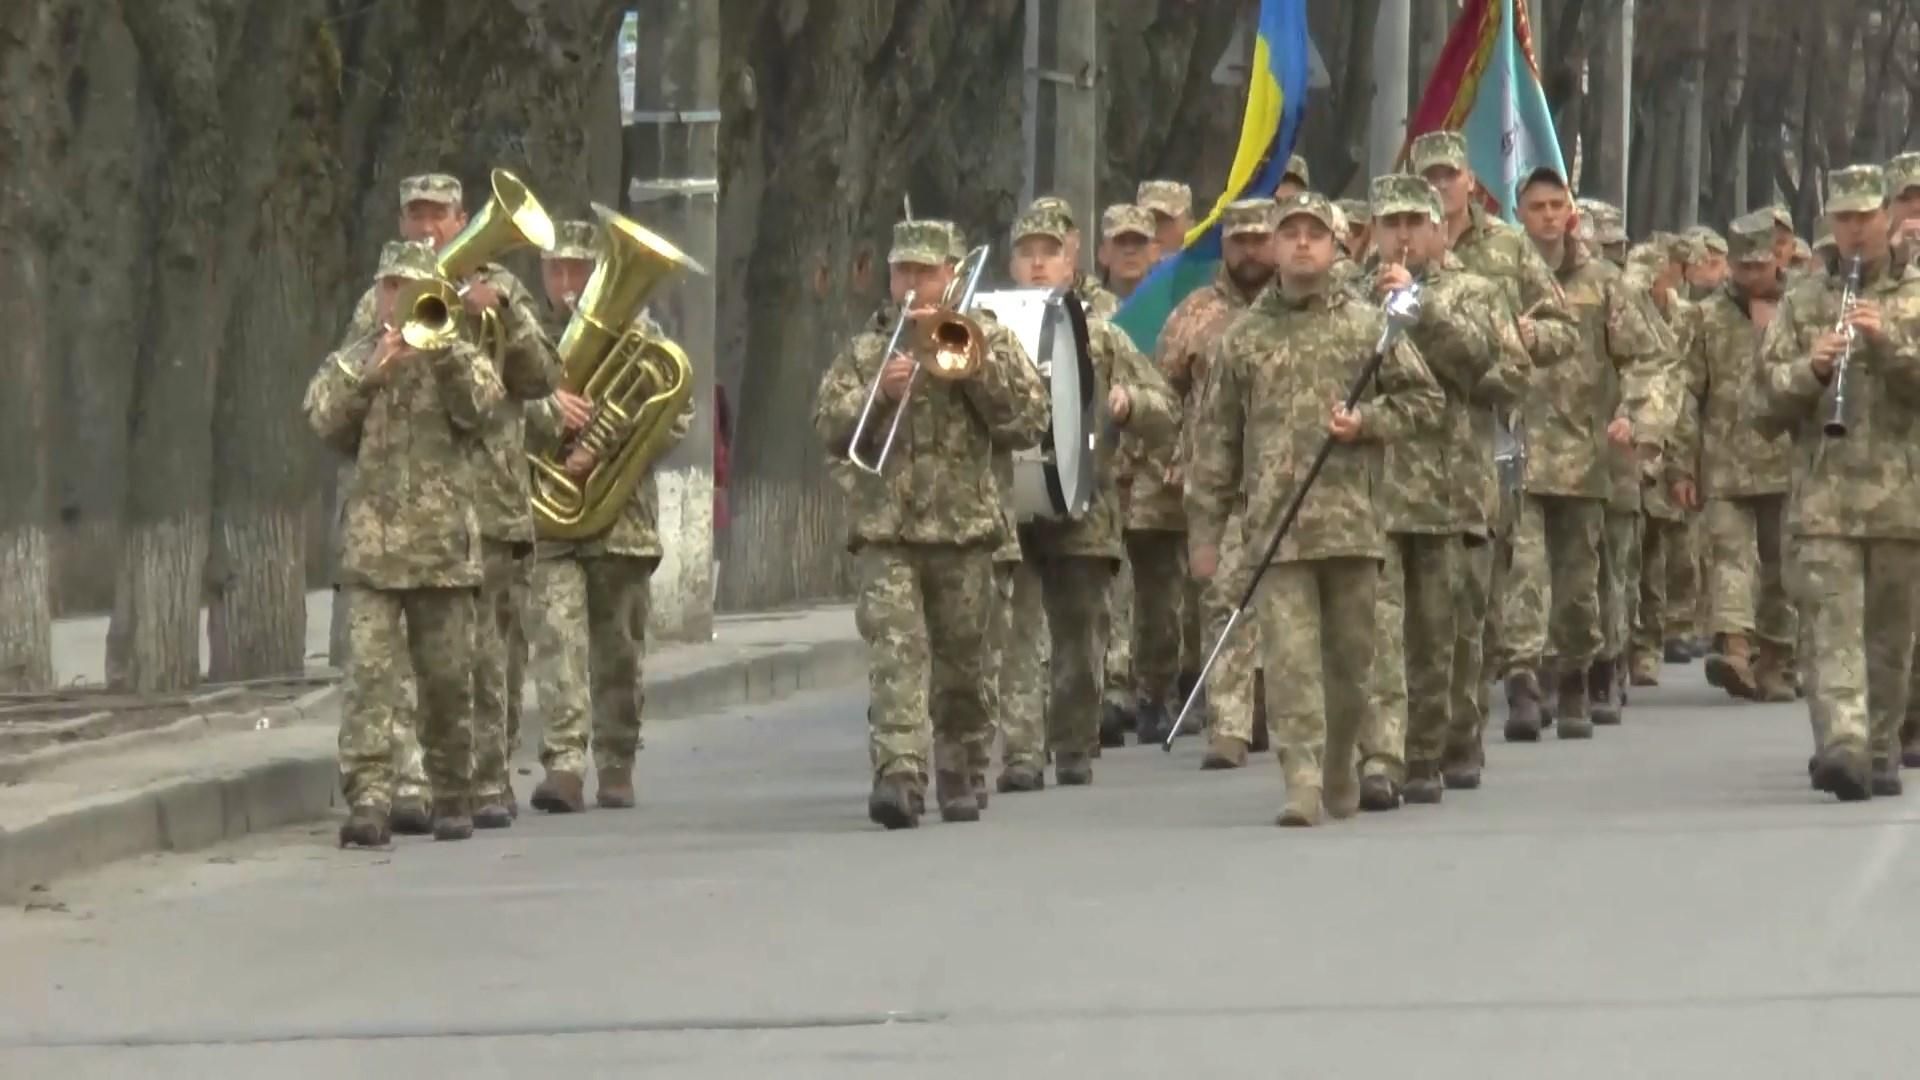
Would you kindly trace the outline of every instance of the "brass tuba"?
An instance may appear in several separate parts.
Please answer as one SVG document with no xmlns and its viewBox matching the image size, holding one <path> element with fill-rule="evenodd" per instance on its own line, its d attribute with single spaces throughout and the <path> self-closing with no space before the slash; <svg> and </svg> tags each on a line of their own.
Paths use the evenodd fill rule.
<svg viewBox="0 0 1920 1080">
<path fill-rule="evenodd" d="M 460 336 L 463 325 L 462 308 L 457 290 L 446 280 L 411 281 L 400 290 L 395 300 L 394 315 L 401 320 L 400 334 L 407 345 L 421 351 L 436 351 L 451 346 Z"/>
<path fill-rule="evenodd" d="M 580 431 L 551 454 L 528 454 L 532 464 L 532 500 L 537 536 L 549 540 L 576 540 L 596 535 L 615 523 L 651 463 L 663 452 L 675 421 L 693 391 L 691 365 L 683 350 L 667 339 L 650 337 L 631 325 L 650 293 L 676 269 L 705 274 L 698 263 L 664 239 L 605 206 L 592 205 L 604 231 L 602 253 L 557 347 L 563 370 L 561 388 L 585 398 L 591 405 L 590 419 Z M 592 452 L 594 463 L 586 477 L 573 477 L 565 468 L 566 459 L 580 446 Z"/>
<path fill-rule="evenodd" d="M 467 278 L 506 252 L 529 245 L 544 251 L 552 249 L 556 238 L 554 223 L 525 184 L 507 169 L 495 168 L 490 174 L 491 197 L 465 228 L 440 251 L 437 258 L 438 273 L 459 287 L 459 295 L 465 295 Z M 498 363 L 505 344 L 505 331 L 497 312 L 489 310 L 480 318 L 478 345 Z"/>
</svg>

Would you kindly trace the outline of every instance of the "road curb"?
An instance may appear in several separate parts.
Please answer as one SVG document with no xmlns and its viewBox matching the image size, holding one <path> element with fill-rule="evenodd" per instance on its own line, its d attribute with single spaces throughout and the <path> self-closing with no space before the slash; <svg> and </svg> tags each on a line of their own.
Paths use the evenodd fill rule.
<svg viewBox="0 0 1920 1080">
<path fill-rule="evenodd" d="M 0 830 L 0 901 L 18 902 L 53 880 L 124 858 L 161 851 L 191 851 L 256 832 L 325 816 L 340 806 L 336 760 L 330 749 L 295 755 L 282 753 L 222 774 L 190 776 L 108 794 L 52 810 L 44 819 L 14 830 Z M 861 641 L 838 640 L 776 648 L 739 662 L 648 682 L 644 714 L 648 724 L 686 718 L 723 709 L 776 701 L 800 692 L 842 685 L 865 676 L 867 650 Z M 139 741 L 77 754 L 81 747 L 60 747 L 62 764 L 130 747 L 193 737 L 211 730 L 249 727 L 257 717 L 217 716 L 190 717 L 162 729 L 111 738 Z M 284 706 L 272 726 L 318 714 L 339 690 L 327 686 Z"/>
</svg>

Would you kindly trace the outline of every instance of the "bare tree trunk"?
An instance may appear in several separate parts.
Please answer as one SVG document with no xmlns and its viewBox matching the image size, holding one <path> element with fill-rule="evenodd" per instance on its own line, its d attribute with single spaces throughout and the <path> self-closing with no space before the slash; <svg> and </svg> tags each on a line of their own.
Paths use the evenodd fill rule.
<svg viewBox="0 0 1920 1080">
<path fill-rule="evenodd" d="M 1698 9 L 1692 22 L 1693 36 L 1684 66 L 1681 85 L 1682 134 L 1680 139 L 1677 218 L 1676 227 L 1687 228 L 1698 223 L 1703 142 L 1702 136 L 1705 84 L 1705 57 L 1707 44 L 1708 6 L 1703 4 Z"/>
<path fill-rule="evenodd" d="M 1594 149 L 1596 188 L 1604 198 L 1627 211 L 1629 188 L 1629 152 L 1632 133 L 1634 50 L 1634 0 L 1622 0 L 1615 5 L 1601 30 L 1603 42 L 1597 79 L 1590 90 L 1598 100 L 1598 122 L 1599 137 Z M 1637 233 L 1645 223 L 1629 218 L 1629 226 Z"/>
<path fill-rule="evenodd" d="M 0 326 L 0 387 L 0 514 L 0 692 L 47 689 L 53 683 L 48 536 L 48 375 L 49 241 L 54 223 L 43 205 L 54 193 L 53 147 L 63 123 L 57 43 L 63 11 L 51 4 L 13 5 L 0 18 L 0 99 L 8 103 L 0 118 Z"/>
</svg>

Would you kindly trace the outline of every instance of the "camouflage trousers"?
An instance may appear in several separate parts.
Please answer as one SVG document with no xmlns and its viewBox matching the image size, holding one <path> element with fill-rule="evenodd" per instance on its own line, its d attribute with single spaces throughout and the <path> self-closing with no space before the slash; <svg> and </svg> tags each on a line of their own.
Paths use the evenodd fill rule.
<svg viewBox="0 0 1920 1080">
<path fill-rule="evenodd" d="M 521 615 L 526 605 L 529 580 L 529 560 L 513 545 L 487 540 L 483 542 L 484 576 L 476 615 L 474 670 L 474 789 L 477 802 L 505 797 L 510 788 L 509 761 L 517 746 L 526 650 Z"/>
<path fill-rule="evenodd" d="M 1799 537 L 1795 539 L 1792 562 L 1793 589 L 1805 634 L 1806 651 L 1802 653 L 1809 713 L 1817 748 L 1843 747 L 1898 760 L 1900 727 L 1907 711 L 1916 625 L 1915 581 L 1920 581 L 1920 542 Z"/>
<path fill-rule="evenodd" d="M 1567 670 L 1585 670 L 1602 647 L 1599 604 L 1600 558 L 1605 511 L 1602 499 L 1526 494 L 1513 538 L 1511 571 L 1504 585 L 1502 626 L 1508 671 L 1540 672 L 1549 655 Z"/>
<path fill-rule="evenodd" d="M 1007 577 L 1007 594 L 994 628 L 1000 654 L 998 664 L 999 708 L 997 714 L 1003 766 L 1022 764 L 1042 768 L 1047 760 L 1046 720 L 1052 645 L 1047 626 L 1041 579 L 1031 558 L 998 569 Z"/>
<path fill-rule="evenodd" d="M 348 642 L 346 680 L 338 747 L 343 792 L 349 806 L 389 807 L 395 794 L 396 736 L 401 723 L 418 723 L 424 785 L 440 798 L 465 799 L 473 781 L 472 666 L 476 590 L 445 588 L 389 590 L 347 585 L 339 595 L 347 602 Z M 417 672 L 418 709 L 407 683 Z"/>
<path fill-rule="evenodd" d="M 1625 662 L 1627 657 L 1641 601 L 1643 572 L 1642 553 L 1642 529 L 1651 527 L 1654 522 L 1638 512 L 1609 510 L 1605 512 L 1599 598 L 1603 642 L 1601 656 Z"/>
<path fill-rule="evenodd" d="M 970 773 L 984 774 L 990 766 L 994 737 L 1006 731 L 1009 712 L 1008 703 L 1022 697 L 1009 678 L 1021 668 L 1011 655 L 1010 644 L 1015 641 L 1013 601 L 1018 562 L 996 562 L 993 567 L 993 594 L 982 658 L 982 687 L 986 696 L 986 707 L 990 722 L 986 729 L 974 735 L 966 747 Z M 1038 692 L 1033 714 L 1038 717 L 1044 702 L 1043 685 Z M 1035 673 L 1035 682 L 1044 677 L 1043 673 Z M 1043 737 L 1034 741 L 1043 745 Z"/>
<path fill-rule="evenodd" d="M 1691 554 L 1686 542 L 1687 526 L 1686 521 L 1647 518 L 1642 544 L 1642 570 L 1639 607 L 1633 637 L 1633 649 L 1636 654 L 1657 656 L 1661 654 L 1666 641 L 1681 635 L 1677 630 L 1684 620 L 1677 622 L 1674 614 L 1679 600 L 1673 590 L 1674 580 L 1690 575 L 1691 570 L 1675 570 L 1675 562 L 1690 560 Z"/>
<path fill-rule="evenodd" d="M 858 585 L 856 624 L 870 651 L 869 752 L 873 774 L 925 776 L 932 760 L 964 760 L 968 749 L 990 736 L 989 696 L 984 686 L 995 577 L 992 551 L 984 546 L 883 543 L 864 545 L 855 556 Z"/>
<path fill-rule="evenodd" d="M 1187 582 L 1185 533 L 1166 530 L 1135 530 L 1124 534 L 1133 583 L 1132 654 L 1132 680 L 1127 700 L 1179 707 L 1176 698 L 1177 678 L 1182 669 Z"/>
<path fill-rule="evenodd" d="M 1257 607 L 1244 614 L 1232 637 L 1226 641 L 1209 673 L 1205 687 L 1209 726 L 1213 734 L 1252 743 L 1255 710 L 1255 677 L 1260 664 L 1261 632 Z M 1251 575 L 1242 519 L 1236 514 L 1230 517 L 1224 527 L 1215 575 L 1202 584 L 1201 599 L 1205 629 L 1203 640 L 1208 650 L 1218 643 Z"/>
<path fill-rule="evenodd" d="M 1371 725 L 1370 689 L 1375 641 L 1375 595 L 1381 565 L 1373 559 L 1343 558 L 1276 564 L 1264 576 L 1255 597 L 1270 735 L 1289 788 L 1322 788 L 1325 775 L 1356 772 L 1356 743 L 1359 733 Z"/>
<path fill-rule="evenodd" d="M 1709 500 L 1704 515 L 1710 552 L 1706 592 L 1710 598 L 1710 616 L 1705 628 L 1714 635 L 1744 635 L 1790 649 L 1796 641 L 1795 613 L 1784 584 L 1783 548 L 1787 495 L 1782 494 Z"/>
<path fill-rule="evenodd" d="M 1387 775 L 1397 784 L 1405 781 L 1408 762 L 1439 764 L 1447 737 L 1457 634 L 1455 592 L 1459 585 L 1461 546 L 1458 534 L 1392 534 L 1388 536 L 1387 557 L 1380 570 L 1375 593 L 1375 630 L 1368 723 L 1357 735 L 1362 773 Z"/>
<path fill-rule="evenodd" d="M 1496 566 L 1505 543 L 1469 534 L 1462 539 L 1454 597 L 1456 637 L 1446 745 L 1441 762 L 1444 767 L 1481 765 L 1484 761 L 1484 734 L 1489 714 L 1489 684 L 1495 673 L 1488 667 L 1488 641 L 1493 621 L 1489 618 Z"/>
<path fill-rule="evenodd" d="M 1116 571 L 1114 560 L 1087 556 L 1044 556 L 1029 564 L 1039 576 L 1051 651 L 1049 665 L 1049 692 L 1044 714 L 1048 749 L 1057 756 L 1062 753 L 1092 755 L 1097 753 L 1101 690 L 1096 665 L 1104 650 L 1100 615 L 1109 584 Z"/>
<path fill-rule="evenodd" d="M 1134 570 L 1129 559 L 1122 559 L 1107 590 L 1104 605 L 1100 613 L 1099 629 L 1104 645 L 1101 668 L 1101 683 L 1106 701 L 1127 707 L 1133 704 L 1134 627 L 1136 606 Z"/>
<path fill-rule="evenodd" d="M 1700 596 L 1699 553 L 1697 515 L 1687 514 L 1682 521 L 1673 523 L 1668 536 L 1664 605 L 1660 618 L 1665 640 L 1689 639 L 1695 635 Z"/>
<path fill-rule="evenodd" d="M 659 559 L 635 555 L 569 555 L 537 559 L 533 569 L 533 597 L 529 609 L 535 681 L 544 720 L 540 759 L 545 769 L 581 775 L 590 751 L 596 770 L 631 767 L 642 742 L 644 636 L 635 638 L 636 613 L 643 627 L 650 578 Z"/>
</svg>

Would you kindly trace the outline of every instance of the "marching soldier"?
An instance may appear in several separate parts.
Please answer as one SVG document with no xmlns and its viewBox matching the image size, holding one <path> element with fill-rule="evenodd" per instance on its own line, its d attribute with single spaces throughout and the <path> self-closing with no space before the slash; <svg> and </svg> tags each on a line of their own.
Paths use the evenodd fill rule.
<svg viewBox="0 0 1920 1080">
<path fill-rule="evenodd" d="M 1557 281 L 1523 231 L 1487 215 L 1476 200 L 1477 180 L 1469 164 L 1464 136 L 1455 130 L 1427 133 L 1414 140 L 1409 153 L 1410 168 L 1432 183 L 1442 203 L 1450 249 L 1466 270 L 1500 283 L 1517 318 L 1516 324 L 1536 369 L 1546 368 L 1577 355 L 1581 339 Z M 1465 570 L 1474 589 L 1491 597 L 1485 631 L 1463 628 L 1455 659 L 1475 668 L 1456 677 L 1447 775 L 1477 779 L 1482 739 L 1488 716 L 1487 676 L 1507 676 L 1509 704 L 1528 715 L 1534 728 L 1540 723 L 1541 688 L 1530 670 L 1512 672 L 1512 648 L 1501 601 L 1514 557 L 1515 530 L 1520 510 L 1519 469 L 1502 488 L 1503 500 L 1493 545 L 1466 548 Z M 1516 413 L 1501 417 L 1522 456 L 1514 465 L 1523 465 L 1527 432 L 1511 423 Z M 1465 768 L 1467 748 L 1471 748 L 1474 769 Z"/>
<path fill-rule="evenodd" d="M 1783 434 L 1763 433 L 1752 388 L 1761 375 L 1757 346 L 1778 311 L 1783 278 L 1772 245 L 1772 216 L 1760 210 L 1733 221 L 1729 228 L 1730 278 L 1721 290 L 1698 304 L 1695 332 L 1682 362 L 1686 389 L 1669 464 L 1675 504 L 1703 507 L 1712 554 L 1707 582 L 1713 650 L 1706 663 L 1707 680 L 1735 697 L 1780 702 L 1793 700 L 1795 618 L 1783 582 L 1783 534 L 1790 483 L 1790 440 Z M 1657 664 L 1657 652 L 1643 658 Z"/>
<path fill-rule="evenodd" d="M 1814 785 L 1848 801 L 1901 792 L 1899 730 L 1905 711 L 1915 626 L 1913 582 L 1920 579 L 1920 501 L 1912 481 L 1910 433 L 1920 420 L 1913 402 L 1920 398 L 1920 342 L 1914 331 L 1920 316 L 1920 277 L 1890 253 L 1886 175 L 1876 166 L 1853 166 L 1829 173 L 1827 207 L 1841 262 L 1795 280 L 1762 340 L 1764 416 L 1792 431 L 1793 500 L 1787 525 L 1793 537 L 1792 568 L 1807 642 L 1808 702 L 1816 739 Z M 1856 256 L 1862 260 L 1862 287 L 1852 306 L 1843 310 L 1845 264 Z M 1823 427 L 1837 415 L 1847 425 L 1844 436 L 1827 436 Z"/>
<path fill-rule="evenodd" d="M 845 458 L 857 449 L 877 453 L 890 422 L 887 408 L 876 408 L 858 449 L 853 444 L 869 389 L 878 378 L 876 405 L 907 410 L 881 476 L 860 471 L 850 476 L 853 515 L 850 542 L 860 583 L 856 620 L 871 649 L 870 757 L 874 778 L 868 817 L 889 830 L 918 826 L 928 762 L 958 765 L 989 723 L 982 665 L 992 612 L 995 549 L 1005 540 L 1005 512 L 994 474 L 994 447 L 1032 447 L 1046 426 L 1046 400 L 1036 371 L 1011 333 L 983 315 L 978 369 L 964 379 L 914 378 L 914 365 L 932 361 L 899 351 L 883 356 L 897 319 L 931 317 L 954 279 L 951 230 L 941 222 L 906 221 L 896 224 L 889 256 L 891 301 L 877 326 L 866 327 L 836 356 L 822 380 L 813 412 L 814 428 L 834 457 Z M 965 769 L 935 770 L 936 802 L 944 821 L 978 820 L 979 802 Z M 929 717 L 938 746 L 929 753 Z M 902 311 L 911 292 L 914 307 Z"/>
<path fill-rule="evenodd" d="M 1356 263 L 1364 265 L 1367 261 L 1373 214 L 1365 199 L 1346 198 L 1338 200 L 1335 205 L 1341 211 L 1347 226 L 1344 235 L 1340 239 L 1340 243 L 1347 257 Z"/>
<path fill-rule="evenodd" d="M 1221 215 L 1223 265 L 1210 286 L 1193 292 L 1178 305 L 1163 326 L 1158 345 L 1159 367 L 1183 403 L 1182 435 L 1175 469 L 1186 479 L 1206 383 L 1211 373 L 1206 363 L 1210 349 L 1271 280 L 1274 270 L 1273 228 L 1276 205 L 1270 199 L 1246 199 L 1229 204 Z M 1240 768 L 1265 732 L 1254 731 L 1259 628 L 1248 622 L 1222 649 L 1209 676 L 1205 693 L 1211 718 L 1203 770 Z M 1201 640 L 1208 649 L 1218 640 L 1247 580 L 1238 506 L 1230 506 L 1220 545 L 1219 565 L 1213 577 L 1199 581 L 1199 605 L 1204 626 Z M 1183 496 L 1191 496 L 1191 486 L 1183 484 Z M 1193 688 L 1181 687 L 1183 699 Z"/>
<path fill-rule="evenodd" d="M 1656 329 L 1619 280 L 1619 271 L 1566 234 L 1571 199 L 1563 177 L 1542 167 L 1523 180 L 1519 193 L 1520 213 L 1529 236 L 1556 276 L 1582 327 L 1583 348 L 1571 363 L 1560 365 L 1536 379 L 1525 413 L 1529 443 L 1529 463 L 1504 616 L 1514 665 L 1509 677 L 1510 710 L 1506 734 L 1510 741 L 1534 741 L 1540 736 L 1540 715 L 1527 699 L 1549 654 L 1557 664 L 1557 732 L 1562 740 L 1592 737 L 1588 684 L 1597 660 L 1610 684 L 1599 617 L 1598 594 L 1606 501 L 1612 494 L 1608 454 L 1636 452 L 1642 461 L 1652 459 L 1671 425 L 1672 404 L 1661 400 L 1666 387 L 1665 353 Z"/>
<path fill-rule="evenodd" d="M 1122 203 L 1107 207 L 1102 216 L 1102 239 L 1098 260 L 1104 274 L 1104 286 L 1122 300 L 1128 298 L 1160 258 L 1161 251 L 1155 236 L 1155 224 L 1152 213 L 1137 205 Z"/>
<path fill-rule="evenodd" d="M 1188 185 L 1174 180 L 1159 179 L 1142 181 L 1137 187 L 1135 204 L 1152 214 L 1155 224 L 1154 238 L 1162 257 L 1183 249 L 1186 234 L 1192 227 L 1192 194 Z"/>
<path fill-rule="evenodd" d="M 1466 545 L 1486 545 L 1500 497 L 1494 462 L 1494 411 L 1519 402 L 1532 371 L 1503 292 L 1490 280 L 1468 273 L 1447 250 L 1440 203 L 1431 186 L 1419 175 L 1393 174 L 1375 178 L 1370 191 L 1379 259 L 1369 291 L 1378 300 L 1416 281 L 1422 286 L 1420 319 L 1407 333 L 1444 395 L 1444 407 L 1431 424 L 1411 425 L 1386 450 L 1379 505 L 1386 536 L 1375 609 L 1377 635 L 1373 661 L 1371 723 L 1360 731 L 1362 809 L 1391 810 L 1403 793 L 1409 803 L 1438 803 L 1443 796 L 1442 761 L 1447 747 L 1458 641 L 1464 628 L 1477 634 L 1485 620 L 1486 596 L 1474 594 L 1461 571 Z M 1456 787 L 1478 770 L 1477 760 L 1461 746 L 1456 764 Z"/>
<path fill-rule="evenodd" d="M 1798 268 L 1805 256 L 1800 249 L 1805 245 L 1798 239 L 1791 213 L 1785 206 L 1776 203 L 1768 209 L 1772 222 L 1772 246 L 1778 267 L 1783 275 Z"/>
<path fill-rule="evenodd" d="M 1885 166 L 1891 198 L 1894 258 L 1911 266 L 1920 260 L 1920 152 L 1907 152 L 1896 156 Z M 1920 767 L 1920 640 L 1917 639 L 1906 716 L 1901 729 L 1902 763 L 1908 767 Z"/>
<path fill-rule="evenodd" d="M 1656 686 L 1668 638 L 1670 603 L 1675 597 L 1669 584 L 1684 575 L 1669 564 L 1686 557 L 1691 548 L 1687 536 L 1689 512 L 1694 509 L 1693 503 L 1680 501 L 1667 485 L 1653 485 L 1644 489 L 1639 551 L 1641 572 L 1627 664 L 1633 686 Z M 1691 244 L 1682 237 L 1660 234 L 1635 249 L 1636 260 L 1642 262 L 1636 277 L 1650 277 L 1645 289 L 1666 327 L 1675 334 L 1678 354 L 1683 357 L 1691 350 L 1691 305 L 1679 297 L 1678 290 L 1684 286 Z M 1616 467 L 1630 470 L 1638 491 L 1639 470 L 1624 460 Z M 1670 449 L 1670 454 L 1686 452 L 1677 438 Z"/>
<path fill-rule="evenodd" d="M 1411 346 L 1394 344 L 1375 382 L 1352 412 L 1340 404 L 1384 328 L 1383 314 L 1334 285 L 1330 277 L 1336 254 L 1333 207 L 1320 195 L 1304 194 L 1278 205 L 1278 284 L 1266 290 L 1210 351 L 1206 399 L 1194 430 L 1188 501 L 1193 572 L 1204 580 L 1218 573 L 1222 538 L 1234 506 L 1245 500 L 1242 540 L 1251 555 L 1263 551 L 1296 482 L 1325 439 L 1333 439 L 1333 450 L 1253 599 L 1260 626 L 1270 725 L 1286 781 L 1287 801 L 1278 825 L 1315 826 L 1324 808 L 1337 818 L 1358 810 L 1360 786 L 1354 757 L 1356 734 L 1370 723 L 1368 692 L 1375 643 L 1374 593 L 1385 548 L 1371 497 L 1382 445 L 1438 419 L 1444 398 Z"/>
<path fill-rule="evenodd" d="M 471 836 L 473 648 L 475 594 L 483 579 L 477 512 L 480 431 L 506 394 L 489 360 L 462 339 L 424 353 L 406 345 L 397 328 L 396 299 L 405 285 L 438 279 L 433 249 L 421 243 L 393 242 L 383 248 L 370 326 L 389 327 L 327 357 L 307 389 L 303 411 L 320 438 L 355 460 L 356 469 L 343 496 L 343 570 L 351 623 L 347 678 L 339 742 L 342 784 L 351 813 L 339 832 L 341 845 L 380 846 L 390 841 L 397 717 L 407 711 L 404 656 L 417 676 L 419 732 L 433 797 L 430 828 L 436 839 L 455 840 Z"/>
<path fill-rule="evenodd" d="M 1310 191 L 1312 187 L 1309 166 L 1300 154 L 1292 154 L 1280 181 L 1275 187 L 1274 198 L 1276 205 L 1286 204 L 1296 196 Z"/>
<path fill-rule="evenodd" d="M 1030 557 L 1017 571 L 1015 594 L 1040 592 L 1051 639 L 1051 688 L 1046 707 L 1046 732 L 1058 784 L 1077 785 L 1092 782 L 1091 759 L 1102 739 L 1100 661 L 1105 642 L 1100 631 L 1114 573 L 1123 555 L 1117 486 L 1110 463 L 1101 462 L 1093 504 L 1081 518 L 1071 521 L 1037 521 L 1025 526 L 1023 540 Z M 1174 408 L 1159 372 L 1135 350 L 1123 333 L 1102 318 L 1088 319 L 1095 400 L 1104 400 L 1119 433 L 1138 435 L 1150 454 L 1174 436 Z M 1012 278 L 1023 287 L 1066 287 L 1073 279 L 1073 265 L 1068 261 L 1070 220 L 1061 209 L 1037 202 L 1013 224 Z M 1040 756 L 1035 747 L 1009 744 L 1007 759 L 1030 762 Z M 1031 730 L 1020 723 L 1009 728 Z"/>
</svg>

